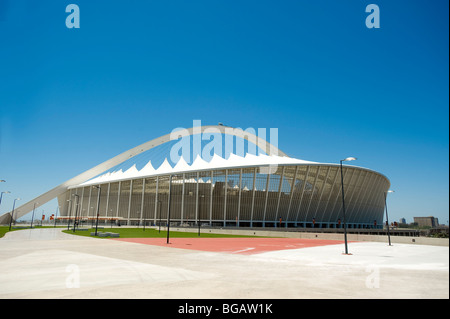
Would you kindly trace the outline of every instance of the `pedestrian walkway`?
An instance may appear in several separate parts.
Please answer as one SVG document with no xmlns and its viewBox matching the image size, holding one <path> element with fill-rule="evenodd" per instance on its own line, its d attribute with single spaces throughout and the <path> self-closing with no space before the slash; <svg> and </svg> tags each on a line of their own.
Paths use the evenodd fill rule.
<svg viewBox="0 0 450 319">
<path fill-rule="evenodd" d="M 62 233 L 60 228 L 23 230 L 7 233 L 0 241 L 0 298 L 189 298 L 219 299 L 260 298 L 269 299 L 334 298 L 449 298 L 449 247 L 425 245 L 396 244 L 389 247 L 387 243 L 369 242 L 350 242 L 348 248 L 351 255 L 343 255 L 344 244 L 263 251 L 253 254 L 206 251 L 178 248 L 173 245 L 150 245 L 117 240 L 76 236 Z"/>
</svg>

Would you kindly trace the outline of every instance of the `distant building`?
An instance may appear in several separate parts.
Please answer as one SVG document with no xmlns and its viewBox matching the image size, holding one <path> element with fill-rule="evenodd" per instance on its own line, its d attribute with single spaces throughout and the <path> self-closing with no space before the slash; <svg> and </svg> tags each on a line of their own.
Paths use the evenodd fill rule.
<svg viewBox="0 0 450 319">
<path fill-rule="evenodd" d="M 438 227 L 439 225 L 439 223 L 438 218 L 432 217 L 434 216 L 431 216 L 427 217 L 414 217 L 414 223 L 418 223 L 416 224 L 420 227 L 425 226 L 434 227 Z"/>
<path fill-rule="evenodd" d="M 399 223 L 402 224 L 406 224 L 406 219 L 404 218 L 400 218 Z"/>
</svg>

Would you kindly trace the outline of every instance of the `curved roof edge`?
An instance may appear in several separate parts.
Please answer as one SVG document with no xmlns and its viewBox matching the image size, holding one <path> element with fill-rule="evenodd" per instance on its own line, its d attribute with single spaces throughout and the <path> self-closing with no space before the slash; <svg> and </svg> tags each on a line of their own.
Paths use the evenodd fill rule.
<svg viewBox="0 0 450 319">
<path fill-rule="evenodd" d="M 302 160 L 289 157 L 272 156 L 264 155 L 255 155 L 248 153 L 243 157 L 231 153 L 229 158 L 225 159 L 215 154 L 210 162 L 204 161 L 201 157 L 197 157 L 191 165 L 188 165 L 182 157 L 178 163 L 173 167 L 168 163 L 167 158 L 159 168 L 155 169 L 152 166 L 150 161 L 144 168 L 138 171 L 134 165 L 129 169 L 124 172 L 121 170 L 99 176 L 84 183 L 70 187 L 71 188 L 93 185 L 121 180 L 152 176 L 182 173 L 187 173 L 195 171 L 239 168 L 243 167 L 266 166 L 272 166 L 290 164 L 320 164 L 320 163 Z"/>
<path fill-rule="evenodd" d="M 168 175 L 173 175 L 203 171 L 226 169 L 233 169 L 263 167 L 271 167 L 269 175 L 274 173 L 273 167 L 280 166 L 302 165 L 321 166 L 329 166 L 340 167 L 340 163 L 324 163 L 302 160 L 289 157 L 285 157 L 261 155 L 256 156 L 248 153 L 245 157 L 241 157 L 234 154 L 231 154 L 229 159 L 224 159 L 216 154 L 211 161 L 207 162 L 198 157 L 190 167 L 184 160 L 179 160 L 183 163 L 178 163 L 172 168 L 166 160 L 158 169 L 154 169 L 149 162 L 144 168 L 139 171 L 133 166 L 125 172 L 121 170 L 99 176 L 82 184 L 72 186 L 67 189 L 71 189 L 96 185 L 136 179 Z M 344 164 L 342 167 L 358 169 L 371 172 L 381 176 L 390 184 L 390 180 L 384 175 L 374 170 L 363 167 Z"/>
</svg>

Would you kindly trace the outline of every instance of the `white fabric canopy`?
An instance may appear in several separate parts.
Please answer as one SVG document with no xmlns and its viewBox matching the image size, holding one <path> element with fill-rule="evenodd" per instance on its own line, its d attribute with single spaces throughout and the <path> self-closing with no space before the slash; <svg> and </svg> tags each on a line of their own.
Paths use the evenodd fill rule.
<svg viewBox="0 0 450 319">
<path fill-rule="evenodd" d="M 191 166 L 181 157 L 177 164 L 173 168 L 166 158 L 159 168 L 155 169 L 150 160 L 140 171 L 134 165 L 124 172 L 120 170 L 104 174 L 74 187 L 93 185 L 111 182 L 118 180 L 129 179 L 152 176 L 196 171 L 201 170 L 207 170 L 243 167 L 251 167 L 258 166 L 267 167 L 290 164 L 320 164 L 320 163 L 302 160 L 289 157 L 262 155 L 255 155 L 248 153 L 243 157 L 234 154 L 230 154 L 229 158 L 225 159 L 215 153 L 210 162 L 204 161 L 201 157 L 197 156 Z"/>
</svg>

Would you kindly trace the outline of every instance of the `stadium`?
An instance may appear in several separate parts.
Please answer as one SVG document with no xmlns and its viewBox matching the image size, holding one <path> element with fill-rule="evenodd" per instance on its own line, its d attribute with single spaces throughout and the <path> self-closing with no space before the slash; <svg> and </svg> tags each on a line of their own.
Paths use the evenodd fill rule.
<svg viewBox="0 0 450 319">
<path fill-rule="evenodd" d="M 81 223 L 94 222 L 127 225 L 167 225 L 190 226 L 203 225 L 228 227 L 342 228 L 344 220 L 348 228 L 382 228 L 385 203 L 385 195 L 391 183 L 384 175 L 369 169 L 340 163 L 323 163 L 307 161 L 290 157 L 252 130 L 235 129 L 222 125 L 212 126 L 195 126 L 190 129 L 177 130 L 131 149 L 81 174 L 23 205 L 15 219 L 31 211 L 36 205 L 57 198 L 60 211 L 58 219 Z M 233 145 L 231 149 L 224 146 L 223 139 Z"/>
</svg>

